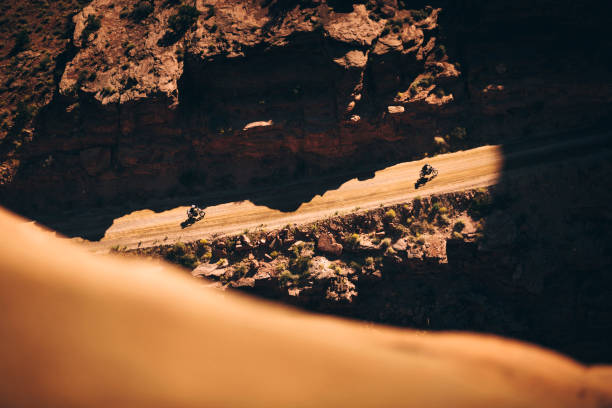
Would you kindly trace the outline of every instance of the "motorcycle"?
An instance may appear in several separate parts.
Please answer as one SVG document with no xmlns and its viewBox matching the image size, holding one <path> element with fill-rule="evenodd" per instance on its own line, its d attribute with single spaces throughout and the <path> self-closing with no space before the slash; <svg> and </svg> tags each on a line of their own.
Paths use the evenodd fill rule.
<svg viewBox="0 0 612 408">
<path fill-rule="evenodd" d="M 204 209 L 197 207 L 193 206 L 187 210 L 187 216 L 188 220 L 192 222 L 196 222 L 204 218 L 206 213 Z"/>
<path fill-rule="evenodd" d="M 418 188 L 434 178 L 438 175 L 438 170 L 436 169 L 432 166 L 428 164 L 425 164 L 422 168 L 420 172 L 419 178 L 416 182 L 415 185 L 415 189 L 419 189 Z"/>
</svg>

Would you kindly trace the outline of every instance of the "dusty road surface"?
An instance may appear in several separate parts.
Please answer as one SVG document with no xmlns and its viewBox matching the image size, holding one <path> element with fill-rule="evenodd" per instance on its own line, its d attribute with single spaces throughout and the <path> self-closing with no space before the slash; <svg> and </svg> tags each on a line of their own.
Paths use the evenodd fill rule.
<svg viewBox="0 0 612 408">
<path fill-rule="evenodd" d="M 555 353 L 531 345 L 489 336 L 452 333 L 421 333 L 308 314 L 239 295 L 201 287 L 189 275 L 170 265 L 112 256 L 96 256 L 78 246 L 44 233 L 0 208 L 0 407 L 127 407 L 131 408 L 256 407 L 455 407 L 459 408 L 500 407 L 612 407 L 612 367 L 586 366 Z"/>
<path fill-rule="evenodd" d="M 593 156 L 610 154 L 610 136 L 598 135 L 593 137 L 538 143 L 525 143 L 512 146 L 488 146 L 395 165 L 377 172 L 374 177 L 366 180 L 351 179 L 338 188 L 316 196 L 311 201 L 301 204 L 296 211 L 284 212 L 247 201 L 229 202 L 207 208 L 206 218 L 184 229 L 181 224 L 186 218 L 186 207 L 179 207 L 159 213 L 149 210 L 137 211 L 116 219 L 100 241 L 86 244 L 95 252 L 105 252 L 117 245 L 131 248 L 194 240 L 216 234 L 232 234 L 260 227 L 275 228 L 294 223 L 298 224 L 316 220 L 338 213 L 369 209 L 374 207 L 407 201 L 415 197 L 463 190 L 496 184 L 504 171 L 504 177 L 519 174 L 527 169 L 533 170 L 559 160 L 583 160 Z M 426 161 L 439 170 L 438 176 L 417 190 L 414 185 L 420 169 Z M 277 195 L 292 194 L 289 189 L 268 193 Z"/>
</svg>

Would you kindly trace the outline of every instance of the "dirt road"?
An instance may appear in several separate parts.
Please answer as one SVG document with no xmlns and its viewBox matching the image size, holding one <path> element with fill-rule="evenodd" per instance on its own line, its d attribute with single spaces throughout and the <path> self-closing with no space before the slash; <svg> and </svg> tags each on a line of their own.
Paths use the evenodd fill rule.
<svg viewBox="0 0 612 408">
<path fill-rule="evenodd" d="M 269 229 L 295 223 L 300 224 L 340 213 L 370 209 L 378 206 L 407 201 L 417 196 L 424 196 L 492 185 L 498 183 L 503 171 L 505 176 L 559 160 L 583 159 L 593 155 L 610 153 L 610 139 L 606 134 L 587 138 L 565 140 L 552 143 L 535 143 L 512 146 L 487 146 L 465 151 L 442 155 L 422 160 L 398 164 L 377 172 L 373 178 L 361 181 L 356 178 L 348 181 L 335 190 L 330 190 L 301 205 L 294 212 L 283 212 L 247 201 L 231 202 L 209 207 L 205 219 L 185 228 L 180 225 L 185 220 L 186 206 L 158 213 L 148 210 L 137 211 L 116 219 L 101 241 L 86 244 L 95 252 L 104 252 L 116 245 L 125 246 L 129 248 L 143 247 L 179 241 L 185 242 L 217 234 L 231 234 L 260 227 Z M 426 161 L 439 170 L 439 176 L 417 190 L 414 185 L 420 169 Z"/>
</svg>

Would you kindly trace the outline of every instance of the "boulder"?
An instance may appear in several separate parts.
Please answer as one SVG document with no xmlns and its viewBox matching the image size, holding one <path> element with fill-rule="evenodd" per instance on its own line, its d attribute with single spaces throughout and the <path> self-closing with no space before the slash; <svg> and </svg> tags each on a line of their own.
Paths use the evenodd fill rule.
<svg viewBox="0 0 612 408">
<path fill-rule="evenodd" d="M 337 257 L 341 255 L 343 247 L 340 243 L 336 243 L 332 235 L 328 233 L 322 233 L 319 237 L 317 243 L 317 247 L 319 251 L 332 255 Z"/>
<path fill-rule="evenodd" d="M 246 277 L 236 280 L 238 281 L 233 281 L 229 283 L 230 288 L 241 289 L 253 288 L 255 285 L 255 279 L 251 277 Z"/>
<path fill-rule="evenodd" d="M 210 278 L 218 279 L 225 273 L 227 268 L 222 264 L 221 265 L 217 263 L 212 264 L 208 263 L 204 263 L 195 268 L 191 273 L 193 277 L 205 278 L 212 279 Z"/>
<path fill-rule="evenodd" d="M 398 251 L 404 251 L 407 249 L 408 245 L 408 240 L 405 238 L 399 238 L 392 246 L 393 250 Z"/>
</svg>

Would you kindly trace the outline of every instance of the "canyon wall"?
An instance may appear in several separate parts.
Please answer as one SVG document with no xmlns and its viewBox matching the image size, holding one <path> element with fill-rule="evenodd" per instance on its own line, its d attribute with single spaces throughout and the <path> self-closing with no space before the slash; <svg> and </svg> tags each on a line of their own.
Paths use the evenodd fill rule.
<svg viewBox="0 0 612 408">
<path fill-rule="evenodd" d="M 73 41 L 55 98 L 36 116 L 34 137 L 17 155 L 15 176 L 1 186 L 2 203 L 24 213 L 142 200 L 149 198 L 274 183 L 367 165 L 383 165 L 433 153 L 523 138 L 531 138 L 603 126 L 612 112 L 612 85 L 604 80 L 610 67 L 610 36 L 595 3 L 511 2 L 488 3 L 472 1 L 420 4 L 390 0 L 362 2 L 333 1 L 219 1 L 208 4 L 200 0 L 191 7 L 153 1 L 147 11 L 139 15 L 136 8 L 144 2 L 95 0 L 76 16 Z"/>
</svg>

